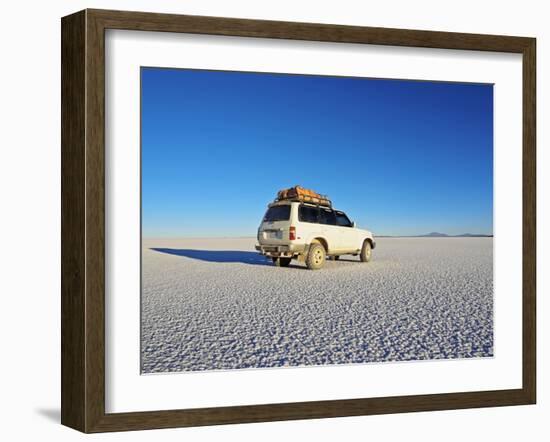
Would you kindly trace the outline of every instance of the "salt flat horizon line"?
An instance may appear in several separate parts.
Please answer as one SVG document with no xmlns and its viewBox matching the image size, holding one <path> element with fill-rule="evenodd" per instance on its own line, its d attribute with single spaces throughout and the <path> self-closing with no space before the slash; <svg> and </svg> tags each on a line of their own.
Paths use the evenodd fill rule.
<svg viewBox="0 0 550 442">
<path fill-rule="evenodd" d="M 399 235 L 374 234 L 375 237 L 380 238 L 454 238 L 466 238 L 470 237 L 474 238 L 485 237 L 494 237 L 494 234 L 475 234 L 467 233 L 454 235 L 450 234 L 443 234 L 435 232 L 433 232 L 438 234 Z M 249 238 L 256 239 L 256 235 L 214 235 L 210 236 L 200 235 L 148 235 L 146 236 L 142 235 L 142 239 L 179 239 L 177 238 L 186 239 L 210 239 L 214 238 L 219 239 L 240 239 Z"/>
</svg>

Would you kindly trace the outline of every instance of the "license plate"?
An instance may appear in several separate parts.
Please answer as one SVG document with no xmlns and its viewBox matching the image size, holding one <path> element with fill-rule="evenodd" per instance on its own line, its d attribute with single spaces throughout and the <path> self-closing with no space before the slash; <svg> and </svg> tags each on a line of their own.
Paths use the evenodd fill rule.
<svg viewBox="0 0 550 442">
<path fill-rule="evenodd" d="M 264 234 L 264 238 L 269 239 L 282 239 L 282 232 L 280 231 L 271 230 L 269 231 L 265 231 Z"/>
</svg>

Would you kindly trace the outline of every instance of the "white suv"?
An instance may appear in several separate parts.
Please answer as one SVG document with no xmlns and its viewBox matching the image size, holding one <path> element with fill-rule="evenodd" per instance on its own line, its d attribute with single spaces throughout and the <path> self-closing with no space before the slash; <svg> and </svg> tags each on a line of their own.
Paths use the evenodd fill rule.
<svg viewBox="0 0 550 442">
<path fill-rule="evenodd" d="M 284 267 L 288 266 L 293 258 L 304 261 L 309 269 L 319 269 L 323 266 L 327 256 L 338 259 L 340 255 L 350 254 L 359 255 L 362 262 L 371 261 L 372 251 L 375 247 L 375 242 L 371 232 L 356 227 L 354 222 L 351 222 L 345 213 L 327 206 L 321 206 L 302 202 L 282 200 L 270 204 L 258 230 L 256 249 L 263 255 L 271 257 L 275 265 Z"/>
</svg>

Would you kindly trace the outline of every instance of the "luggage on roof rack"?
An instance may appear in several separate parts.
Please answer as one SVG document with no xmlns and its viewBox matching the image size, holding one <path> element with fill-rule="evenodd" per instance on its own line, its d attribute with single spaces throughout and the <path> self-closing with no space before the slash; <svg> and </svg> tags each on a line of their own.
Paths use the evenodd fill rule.
<svg viewBox="0 0 550 442">
<path fill-rule="evenodd" d="M 276 201 L 287 200 L 306 202 L 325 206 L 332 207 L 332 204 L 330 200 L 326 195 L 322 195 L 312 190 L 304 188 L 298 185 L 287 189 L 279 190 Z"/>
</svg>

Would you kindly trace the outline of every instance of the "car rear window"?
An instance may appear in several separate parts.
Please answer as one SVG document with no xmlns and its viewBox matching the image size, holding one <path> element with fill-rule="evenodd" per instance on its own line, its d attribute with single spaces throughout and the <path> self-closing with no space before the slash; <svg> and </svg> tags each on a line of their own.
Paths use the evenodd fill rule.
<svg viewBox="0 0 550 442">
<path fill-rule="evenodd" d="M 318 209 L 315 207 L 301 205 L 299 208 L 299 214 L 298 212 L 299 220 L 300 222 L 317 223 L 318 223 Z"/>
<path fill-rule="evenodd" d="M 280 206 L 274 206 L 269 208 L 266 213 L 264 217 L 264 221 L 272 222 L 277 221 L 282 221 L 290 219 L 290 211 L 291 205 L 282 205 Z"/>
</svg>

